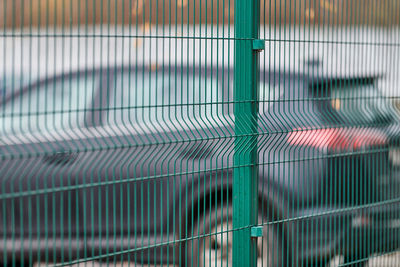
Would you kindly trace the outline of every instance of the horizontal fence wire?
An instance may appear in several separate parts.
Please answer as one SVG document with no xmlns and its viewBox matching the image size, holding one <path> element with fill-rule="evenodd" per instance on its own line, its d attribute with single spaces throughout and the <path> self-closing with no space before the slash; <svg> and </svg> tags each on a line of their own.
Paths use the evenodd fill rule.
<svg viewBox="0 0 400 267">
<path fill-rule="evenodd" d="M 247 2 L 240 0 L 0 0 L 0 266 L 339 266 L 398 266 L 400 261 L 400 95 L 399 86 L 400 2 L 395 0 L 264 0 Z"/>
</svg>

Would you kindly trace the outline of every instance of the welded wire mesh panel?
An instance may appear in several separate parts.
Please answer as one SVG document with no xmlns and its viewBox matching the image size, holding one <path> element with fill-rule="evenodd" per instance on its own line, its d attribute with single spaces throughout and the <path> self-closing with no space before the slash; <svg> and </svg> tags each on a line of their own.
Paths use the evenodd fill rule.
<svg viewBox="0 0 400 267">
<path fill-rule="evenodd" d="M 84 1 L 56 0 L 5 0 L 0 2 L 1 16 L 0 58 L 1 102 L 0 237 L 0 263 L 5 266 L 25 265 L 29 266 L 85 264 L 163 265 L 200 266 L 226 263 L 231 256 L 232 224 L 231 194 L 234 128 L 233 105 L 233 1 L 88 0 Z"/>
<path fill-rule="evenodd" d="M 231 0 L 0 0 L 0 266 L 84 266 L 377 266 L 398 266 L 400 261 L 400 151 L 399 47 L 400 2 L 395 0 L 300 0 L 269 0 L 253 1 Z"/>
<path fill-rule="evenodd" d="M 265 181 L 262 187 L 273 201 L 269 219 L 263 224 L 276 235 L 274 243 L 278 247 L 276 255 L 288 266 L 398 266 L 400 261 L 398 256 L 399 242 L 399 176 L 398 168 L 399 138 L 399 111 L 394 105 L 398 101 L 399 49 L 399 1 L 319 1 L 262 1 L 261 38 L 265 40 L 265 51 L 260 55 L 259 142 L 259 164 L 260 175 Z"/>
</svg>

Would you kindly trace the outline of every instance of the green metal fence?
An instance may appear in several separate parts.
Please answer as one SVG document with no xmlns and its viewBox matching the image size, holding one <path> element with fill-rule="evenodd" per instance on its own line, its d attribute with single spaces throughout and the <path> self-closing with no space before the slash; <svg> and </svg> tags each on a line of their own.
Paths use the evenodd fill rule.
<svg viewBox="0 0 400 267">
<path fill-rule="evenodd" d="M 400 92 L 398 88 L 400 72 L 400 2 L 395 0 L 300 0 L 35 0 L 0 0 L 0 265 L 5 266 L 360 266 L 400 266 Z"/>
</svg>

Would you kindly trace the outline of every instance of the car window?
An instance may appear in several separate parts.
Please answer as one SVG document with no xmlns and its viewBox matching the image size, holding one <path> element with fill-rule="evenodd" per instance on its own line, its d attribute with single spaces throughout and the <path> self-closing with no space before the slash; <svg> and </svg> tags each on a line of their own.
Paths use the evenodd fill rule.
<svg viewBox="0 0 400 267">
<path fill-rule="evenodd" d="M 222 100 L 221 87 L 217 78 L 197 75 L 177 75 L 141 73 L 128 73 L 120 76 L 117 82 L 115 94 L 110 104 L 110 109 L 108 119 L 108 123 L 125 123 L 158 122 L 178 120 L 192 118 L 198 119 L 213 116 L 222 113 Z"/>
<path fill-rule="evenodd" d="M 12 75 L 5 75 L 0 77 L 0 95 L 4 97 L 12 93 L 11 87 L 18 87 L 20 88 L 28 85 L 29 84 L 29 80 L 34 80 L 33 77 L 28 77 L 28 75 L 19 75 L 16 74 Z"/>
<path fill-rule="evenodd" d="M 80 125 L 85 115 L 85 110 L 92 100 L 93 90 L 95 90 L 93 77 L 88 78 L 75 76 L 74 77 L 47 81 L 38 85 L 23 91 L 23 93 L 12 98 L 0 107 L 0 134 L 16 134 L 21 133 L 43 131 L 72 128 Z"/>
<path fill-rule="evenodd" d="M 282 98 L 284 93 L 283 86 L 284 85 L 264 82 L 260 81 L 259 90 L 259 111 L 262 112 L 267 110 L 277 101 Z"/>
<path fill-rule="evenodd" d="M 333 88 L 331 95 L 331 106 L 339 115 L 342 122 L 359 124 L 362 125 L 371 125 L 391 122 L 394 118 L 394 108 L 391 102 L 381 95 L 377 87 L 372 84 L 367 85 L 360 85 L 344 86 Z"/>
</svg>

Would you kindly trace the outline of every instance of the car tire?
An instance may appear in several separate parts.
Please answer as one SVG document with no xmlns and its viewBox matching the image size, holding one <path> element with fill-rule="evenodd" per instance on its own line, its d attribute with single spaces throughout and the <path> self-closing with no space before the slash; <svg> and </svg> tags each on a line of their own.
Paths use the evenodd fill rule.
<svg viewBox="0 0 400 267">
<path fill-rule="evenodd" d="M 366 257 L 359 257 L 358 257 L 354 255 L 350 254 L 346 254 L 348 255 L 344 255 L 344 264 L 345 266 L 354 267 L 360 267 L 367 266 L 368 261 L 367 260 L 353 263 L 351 262 L 357 261 L 361 258 L 361 259 Z"/>
<path fill-rule="evenodd" d="M 232 229 L 232 206 L 223 205 L 225 206 L 214 208 L 207 212 L 197 220 L 193 226 L 193 238 L 187 241 L 186 252 L 188 256 L 185 262 L 185 266 L 201 267 L 222 266 L 232 266 L 232 231 L 225 231 Z M 264 226 L 263 233 L 263 237 L 258 239 L 257 257 L 257 266 L 262 266 L 266 267 L 273 266 L 282 266 L 283 254 L 281 243 L 275 230 L 271 225 Z M 209 235 L 218 231 L 221 234 L 215 235 Z"/>
</svg>

